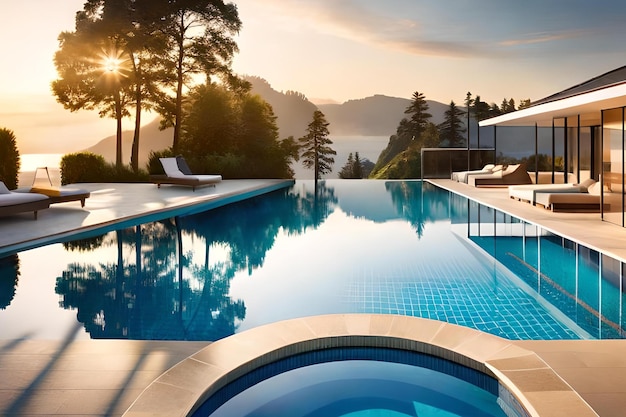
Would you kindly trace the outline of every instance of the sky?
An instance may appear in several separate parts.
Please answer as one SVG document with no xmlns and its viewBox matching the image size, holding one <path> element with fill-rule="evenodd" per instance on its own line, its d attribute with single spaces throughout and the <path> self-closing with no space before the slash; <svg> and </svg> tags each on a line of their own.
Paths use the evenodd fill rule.
<svg viewBox="0 0 626 417">
<path fill-rule="evenodd" d="M 526 0 L 522 1 L 474 0 L 232 0 L 238 7 L 243 28 L 236 38 L 240 50 L 232 62 L 235 73 L 263 77 L 278 91 L 296 90 L 315 102 L 343 102 L 379 94 L 408 98 L 417 90 L 428 99 L 462 104 L 467 92 L 481 96 L 482 100 L 499 104 L 505 98 L 537 100 L 626 64 L 626 3 L 622 0 Z M 4 58 L 0 67 L 0 126 L 12 129 L 28 153 L 35 148 L 48 152 L 63 152 L 90 145 L 115 132 L 114 120 L 99 119 L 96 112 L 71 113 L 56 102 L 50 91 L 50 82 L 57 77 L 52 58 L 58 47 L 57 37 L 61 31 L 73 31 L 75 13 L 82 8 L 84 0 L 22 0 L 18 2 L 4 2 L 0 7 L 3 23 L 0 27 L 0 53 Z"/>
</svg>

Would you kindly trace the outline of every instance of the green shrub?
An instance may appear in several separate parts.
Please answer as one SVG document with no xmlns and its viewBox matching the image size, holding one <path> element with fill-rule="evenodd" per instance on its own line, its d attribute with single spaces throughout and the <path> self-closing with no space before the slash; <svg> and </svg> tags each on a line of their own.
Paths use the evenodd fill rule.
<svg viewBox="0 0 626 417">
<path fill-rule="evenodd" d="M 102 156 L 88 152 L 82 152 L 65 155 L 61 161 L 61 178 L 62 184 L 93 182 L 98 183 L 120 183 L 147 182 L 149 178 L 148 173 L 141 169 L 137 174 L 128 166 L 118 167 L 112 163 L 107 163 Z"/>
<path fill-rule="evenodd" d="M 72 183 L 91 182 L 103 182 L 104 175 L 107 168 L 107 164 L 104 158 L 100 155 L 89 152 L 81 152 L 64 155 L 61 160 L 60 166 L 61 172 L 61 181 L 63 185 Z"/>
<path fill-rule="evenodd" d="M 9 189 L 13 189 L 17 188 L 18 182 L 18 176 L 20 168 L 20 157 L 16 142 L 16 137 L 12 131 L 1 127 L 0 132 L 0 179 Z"/>
</svg>

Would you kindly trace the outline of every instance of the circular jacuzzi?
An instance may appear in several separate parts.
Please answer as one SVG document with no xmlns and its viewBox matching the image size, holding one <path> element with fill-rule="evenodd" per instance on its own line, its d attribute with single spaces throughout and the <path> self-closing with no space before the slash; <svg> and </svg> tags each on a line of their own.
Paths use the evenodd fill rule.
<svg viewBox="0 0 626 417">
<path fill-rule="evenodd" d="M 480 372 L 444 359 L 420 353 L 394 349 L 374 348 L 336 348 L 309 352 L 280 360 L 257 369 L 228 384 L 214 394 L 197 409 L 193 417 L 263 417 L 267 416 L 312 417 L 403 417 L 408 416 L 417 417 L 438 416 L 507 417 L 502 407 L 509 409 L 509 417 L 514 407 L 498 396 L 502 391 L 497 380 Z"/>
</svg>

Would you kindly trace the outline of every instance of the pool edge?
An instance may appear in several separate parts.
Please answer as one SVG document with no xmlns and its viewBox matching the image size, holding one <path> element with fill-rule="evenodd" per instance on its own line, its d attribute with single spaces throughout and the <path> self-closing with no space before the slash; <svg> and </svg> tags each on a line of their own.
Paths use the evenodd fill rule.
<svg viewBox="0 0 626 417">
<path fill-rule="evenodd" d="M 213 393 L 227 383 L 257 367 L 296 354 L 328 347 L 365 346 L 400 348 L 433 355 L 478 370 L 496 378 L 533 417 L 558 415 L 599 416 L 553 369 L 534 352 L 518 346 L 511 341 L 469 328 L 433 320 L 404 316 L 368 314 L 332 314 L 287 320 L 258 327 L 226 338 L 213 343 L 171 368 L 150 384 L 124 413 L 124 417 L 150 416 L 188 416 Z"/>
</svg>

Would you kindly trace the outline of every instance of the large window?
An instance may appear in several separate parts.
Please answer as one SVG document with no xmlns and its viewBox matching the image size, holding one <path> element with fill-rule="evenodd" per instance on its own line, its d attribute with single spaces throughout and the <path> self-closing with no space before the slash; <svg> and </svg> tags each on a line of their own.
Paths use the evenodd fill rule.
<svg viewBox="0 0 626 417">
<path fill-rule="evenodd" d="M 567 118 L 566 135 L 566 170 L 568 174 L 568 182 L 579 182 L 580 160 L 579 137 L 579 129 L 578 116 Z M 585 179 L 590 177 L 588 175 Z"/>
<path fill-rule="evenodd" d="M 565 162 L 566 154 L 565 156 L 566 134 L 566 119 L 561 118 L 559 119 L 554 119 L 553 124 L 553 135 L 554 165 L 553 163 L 554 170 L 555 182 L 562 183 L 566 175 L 565 170 Z"/>
<path fill-rule="evenodd" d="M 623 139 L 624 135 L 623 108 L 609 110 L 603 111 L 603 144 L 602 157 L 603 161 L 602 180 L 604 188 L 603 195 L 603 218 L 607 221 L 623 226 L 624 202 L 624 160 Z"/>
</svg>

